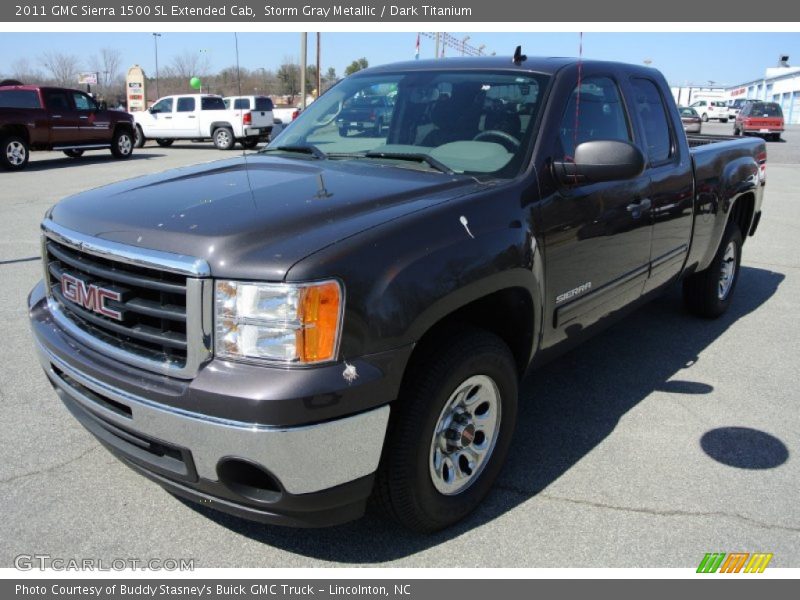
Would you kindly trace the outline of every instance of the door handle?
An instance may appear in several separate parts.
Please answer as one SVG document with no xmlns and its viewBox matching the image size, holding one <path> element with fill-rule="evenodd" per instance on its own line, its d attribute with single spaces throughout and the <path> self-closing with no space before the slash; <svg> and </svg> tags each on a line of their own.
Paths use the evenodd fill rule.
<svg viewBox="0 0 800 600">
<path fill-rule="evenodd" d="M 86 116 L 80 116 L 79 118 L 82 120 L 86 120 L 90 117 Z"/>
<path fill-rule="evenodd" d="M 51 118 L 55 119 L 59 119 L 62 118 L 62 115 L 51 115 Z"/>
<path fill-rule="evenodd" d="M 627 206 L 627 210 L 630 212 L 646 210 L 651 208 L 652 202 L 648 197 L 643 199 L 638 199 L 633 202 Z"/>
<path fill-rule="evenodd" d="M 168 119 L 172 119 L 172 117 L 170 116 L 166 116 L 163 118 Z"/>
<path fill-rule="evenodd" d="M 196 115 L 189 115 L 188 118 L 195 119 L 196 117 Z"/>
</svg>

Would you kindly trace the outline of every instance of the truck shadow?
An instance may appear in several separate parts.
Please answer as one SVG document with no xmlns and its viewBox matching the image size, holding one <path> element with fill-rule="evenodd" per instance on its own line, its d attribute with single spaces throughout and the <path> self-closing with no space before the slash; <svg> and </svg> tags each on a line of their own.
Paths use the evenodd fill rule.
<svg viewBox="0 0 800 600">
<path fill-rule="evenodd" d="M 108 151 L 93 154 L 87 154 L 79 158 L 72 158 L 65 156 L 54 158 L 40 159 L 31 161 L 20 173 L 65 168 L 78 167 L 82 165 L 116 162 L 124 163 L 110 155 Z M 159 158 L 165 156 L 164 154 L 152 153 L 143 154 L 134 152 L 126 161 L 133 161 L 147 159 Z"/>
<path fill-rule="evenodd" d="M 247 521 L 192 504 L 185 504 L 225 527 L 250 538 L 293 553 L 322 560 L 374 564 L 408 556 L 455 538 L 496 518 L 540 493 L 611 434 L 623 415 L 655 391 L 690 394 L 709 394 L 713 386 L 684 379 L 682 371 L 696 362 L 701 352 L 729 329 L 738 320 L 757 309 L 774 295 L 785 275 L 765 269 L 742 267 L 734 301 L 726 314 L 718 320 L 709 321 L 689 316 L 683 309 L 678 285 L 609 329 L 527 377 L 521 386 L 519 420 L 508 463 L 491 493 L 475 513 L 451 529 L 429 536 L 410 533 L 372 513 L 359 521 L 329 529 L 309 530 L 272 527 Z M 709 456 L 723 463 L 734 464 L 721 459 L 725 442 L 731 438 L 730 432 L 714 433 L 701 443 Z M 743 468 L 760 468 L 771 459 L 759 459 L 752 465 L 739 456 Z M 786 457 L 775 455 L 772 460 L 776 464 Z"/>
</svg>

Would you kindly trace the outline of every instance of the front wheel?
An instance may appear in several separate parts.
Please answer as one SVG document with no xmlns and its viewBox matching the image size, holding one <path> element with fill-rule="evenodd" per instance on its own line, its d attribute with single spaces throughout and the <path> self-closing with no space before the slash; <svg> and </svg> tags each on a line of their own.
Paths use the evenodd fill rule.
<svg viewBox="0 0 800 600">
<path fill-rule="evenodd" d="M 23 170 L 29 161 L 29 147 L 25 139 L 19 136 L 11 135 L 0 139 L 0 166 L 9 170 Z"/>
<path fill-rule="evenodd" d="M 214 146 L 220 150 L 228 150 L 232 149 L 235 143 L 235 139 L 232 130 L 226 127 L 220 127 L 215 129 L 212 135 Z"/>
<path fill-rule="evenodd" d="M 709 119 L 707 114 L 705 112 L 702 116 L 702 121 L 704 122 L 708 122 Z"/>
<path fill-rule="evenodd" d="M 699 316 L 707 318 L 716 318 L 722 315 L 728 308 L 732 300 L 733 294 L 739 274 L 741 258 L 742 234 L 737 223 L 729 222 L 714 258 L 711 263 L 706 269 L 688 276 L 683 283 L 683 296 L 685 305 L 689 311 Z"/>
<path fill-rule="evenodd" d="M 720 123 L 727 123 L 728 121 L 728 119 L 727 118 L 723 118 L 719 120 L 722 122 Z"/>
<path fill-rule="evenodd" d="M 376 502 L 383 511 L 406 527 L 423 532 L 435 531 L 456 523 L 476 508 L 491 488 L 503 465 L 510 446 L 516 420 L 517 404 L 517 374 L 515 362 L 507 345 L 495 335 L 481 330 L 468 330 L 451 336 L 447 341 L 439 344 L 417 362 L 395 403 L 374 492 Z"/>
<path fill-rule="evenodd" d="M 110 151 L 114 157 L 120 159 L 128 159 L 132 154 L 135 142 L 133 133 L 126 129 L 119 129 L 113 134 Z"/>
<path fill-rule="evenodd" d="M 146 138 L 140 125 L 135 126 L 134 139 L 134 144 L 136 148 L 142 148 L 146 142 Z"/>
</svg>

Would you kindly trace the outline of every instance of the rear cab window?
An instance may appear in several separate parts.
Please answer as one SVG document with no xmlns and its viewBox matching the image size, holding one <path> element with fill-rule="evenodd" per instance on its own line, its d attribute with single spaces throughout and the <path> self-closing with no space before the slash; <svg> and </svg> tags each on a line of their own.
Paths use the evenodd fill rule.
<svg viewBox="0 0 800 600">
<path fill-rule="evenodd" d="M 224 110 L 226 109 L 224 101 L 221 97 L 201 97 L 201 110 Z"/>
<path fill-rule="evenodd" d="M 271 99 L 267 97 L 255 97 L 255 110 L 260 111 L 272 111 L 274 107 Z"/>
<path fill-rule="evenodd" d="M 71 110 L 68 96 L 65 90 L 48 90 L 44 92 L 45 103 L 49 111 L 67 111 Z"/>
<path fill-rule="evenodd" d="M 669 161 L 674 157 L 674 139 L 665 104 L 657 85 L 652 80 L 644 78 L 632 78 L 631 83 L 634 94 L 633 105 L 639 117 L 646 147 L 647 157 L 651 168 Z"/>
<path fill-rule="evenodd" d="M 13 90 L 0 90 L 0 108 L 33 109 L 39 109 L 41 106 L 38 93 L 33 90 Z"/>
<path fill-rule="evenodd" d="M 238 98 L 234 100 L 233 109 L 239 109 L 250 110 L 250 100 L 247 98 Z"/>
</svg>

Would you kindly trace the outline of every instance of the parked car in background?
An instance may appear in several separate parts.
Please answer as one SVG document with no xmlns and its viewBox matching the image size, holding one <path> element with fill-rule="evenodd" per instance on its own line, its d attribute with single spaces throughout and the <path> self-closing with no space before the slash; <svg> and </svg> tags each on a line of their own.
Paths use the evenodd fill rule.
<svg viewBox="0 0 800 600">
<path fill-rule="evenodd" d="M 296 119 L 302 111 L 301 107 L 286 106 L 281 107 L 274 107 L 273 110 L 274 123 L 277 125 L 281 125 L 285 127 Z"/>
<path fill-rule="evenodd" d="M 0 166 L 10 170 L 21 170 L 28 164 L 30 150 L 62 150 L 68 157 L 79 158 L 86 150 L 109 149 L 114 157 L 122 159 L 129 158 L 133 150 L 133 119 L 129 114 L 101 109 L 94 99 L 82 91 L 64 88 L 18 85 L 0 86 Z"/>
<path fill-rule="evenodd" d="M 340 135 L 345 138 L 350 131 L 361 132 L 368 132 L 374 136 L 380 137 L 386 128 L 387 130 L 392 117 L 393 105 L 390 99 L 385 95 L 358 96 L 346 102 L 336 120 Z"/>
<path fill-rule="evenodd" d="M 267 139 L 272 131 L 274 123 L 273 110 L 274 106 L 272 100 L 266 96 L 233 96 L 224 98 L 226 109 L 237 111 L 245 128 L 245 139 L 240 142 L 245 149 L 255 147 L 259 140 Z"/>
<path fill-rule="evenodd" d="M 702 122 L 701 118 L 694 108 L 688 107 L 679 107 L 679 110 L 684 131 L 688 133 L 694 133 L 698 134 L 701 133 L 702 127 Z"/>
<path fill-rule="evenodd" d="M 230 150 L 238 141 L 246 148 L 255 146 L 258 142 L 259 136 L 254 133 L 246 121 L 243 111 L 227 109 L 222 96 L 206 94 L 189 94 L 164 97 L 158 100 L 150 109 L 133 113 L 136 127 L 135 131 L 136 147 L 142 147 L 147 139 L 153 139 L 162 147 L 170 146 L 176 140 L 187 140 L 200 141 L 211 139 L 216 147 L 221 150 Z"/>
<path fill-rule="evenodd" d="M 691 104 L 690 107 L 695 109 L 701 117 L 703 122 L 707 122 L 710 120 L 718 120 L 723 123 L 727 122 L 729 118 L 729 113 L 727 104 L 723 101 L 709 100 L 700 100 Z"/>
<path fill-rule="evenodd" d="M 750 100 L 743 98 L 738 98 L 733 100 L 729 100 L 727 104 L 728 107 L 729 117 L 731 120 L 735 119 L 741 110 L 745 103 Z"/>
<path fill-rule="evenodd" d="M 781 134 L 784 130 L 784 119 L 780 105 L 774 102 L 748 101 L 743 106 L 734 123 L 734 135 L 758 135 L 774 141 L 780 140 Z"/>
</svg>

